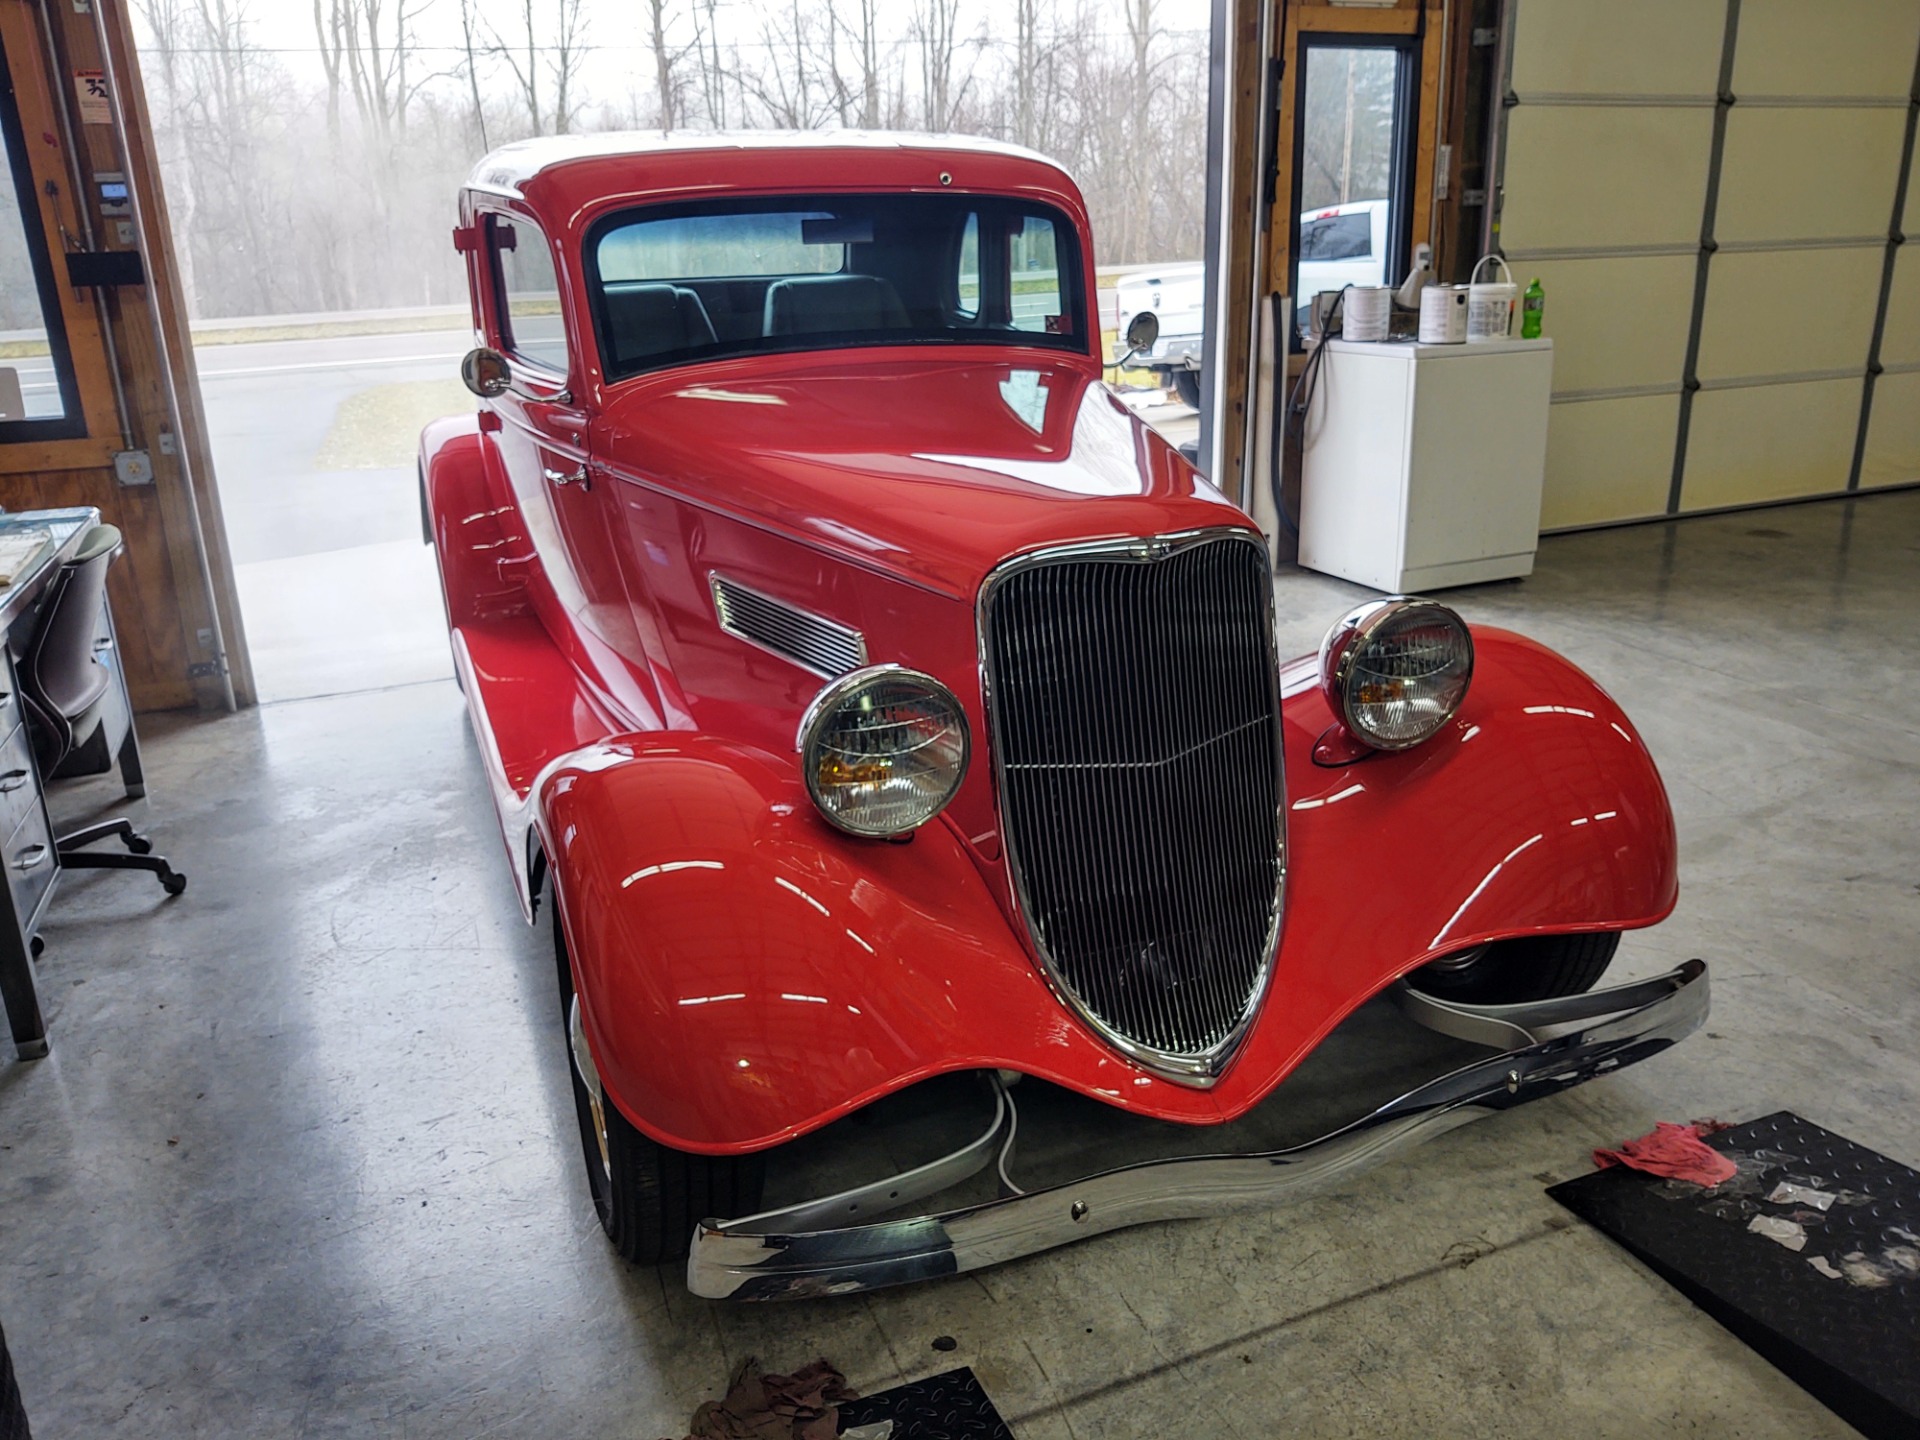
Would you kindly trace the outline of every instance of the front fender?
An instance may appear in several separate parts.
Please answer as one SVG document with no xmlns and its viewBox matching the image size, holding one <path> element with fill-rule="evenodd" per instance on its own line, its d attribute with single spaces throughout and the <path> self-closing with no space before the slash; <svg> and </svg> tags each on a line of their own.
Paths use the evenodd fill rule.
<svg viewBox="0 0 1920 1440">
<path fill-rule="evenodd" d="M 556 764 L 537 789 L 535 821 L 555 878 L 589 1045 L 608 1095 L 641 1130 L 680 1150 L 731 1154 L 778 1144 L 927 1076 L 957 1069 L 1013 1068 L 1147 1116 L 1201 1125 L 1234 1118 L 1261 1102 L 1341 1019 L 1408 969 L 1471 945 L 1516 935 L 1632 928 L 1662 919 L 1676 900 L 1673 824 L 1658 774 L 1625 716 L 1590 679 L 1549 650 L 1503 631 L 1476 631 L 1480 670 L 1462 713 L 1426 746 L 1330 770 L 1313 765 L 1312 747 L 1333 718 L 1304 661 L 1288 670 L 1283 712 L 1289 795 L 1286 911 L 1272 985 L 1243 1047 L 1211 1090 L 1179 1085 L 1132 1065 L 1094 1037 L 1048 989 L 989 879 L 944 820 L 924 827 L 908 845 L 857 841 L 832 830 L 811 807 L 792 760 L 712 737 L 674 733 L 621 736 L 588 746 Z"/>
</svg>

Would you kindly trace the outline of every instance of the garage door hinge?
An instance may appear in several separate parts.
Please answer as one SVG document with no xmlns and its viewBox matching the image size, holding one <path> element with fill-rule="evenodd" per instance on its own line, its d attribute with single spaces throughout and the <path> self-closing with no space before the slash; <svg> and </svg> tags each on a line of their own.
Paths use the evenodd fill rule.
<svg viewBox="0 0 1920 1440">
<path fill-rule="evenodd" d="M 187 668 L 187 677 L 191 680 L 216 678 L 225 672 L 223 665 L 217 661 L 190 663 Z"/>
<path fill-rule="evenodd" d="M 1499 36 L 1498 28 L 1488 27 L 1477 27 L 1472 30 L 1471 40 L 1474 47 L 1488 47 L 1497 44 Z"/>
</svg>

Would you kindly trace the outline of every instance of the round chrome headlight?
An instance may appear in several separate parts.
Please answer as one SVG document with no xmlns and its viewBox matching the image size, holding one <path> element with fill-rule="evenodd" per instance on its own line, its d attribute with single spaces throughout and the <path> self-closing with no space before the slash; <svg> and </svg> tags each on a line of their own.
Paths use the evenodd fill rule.
<svg viewBox="0 0 1920 1440">
<path fill-rule="evenodd" d="M 1469 687 L 1474 661 L 1472 639 L 1466 623 L 1449 608 L 1432 600 L 1396 598 L 1372 603 L 1350 612 L 1330 630 L 1321 651 L 1322 680 L 1333 708 L 1356 738 L 1377 750 L 1404 750 L 1429 739 L 1457 713 Z"/>
<path fill-rule="evenodd" d="M 802 720 L 798 742 L 808 792 L 825 819 L 845 832 L 872 839 L 909 833 L 937 815 L 957 792 L 968 766 L 971 739 L 963 709 L 951 690 L 934 677 L 896 665 L 883 665 L 855 671 L 829 684 L 813 701 Z"/>
</svg>

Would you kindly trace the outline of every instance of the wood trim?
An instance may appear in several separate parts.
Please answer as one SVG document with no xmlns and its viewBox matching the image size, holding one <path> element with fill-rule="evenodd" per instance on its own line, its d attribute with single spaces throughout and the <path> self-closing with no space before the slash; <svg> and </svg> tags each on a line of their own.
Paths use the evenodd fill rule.
<svg viewBox="0 0 1920 1440">
<path fill-rule="evenodd" d="M 1411 242 L 1416 245 L 1433 241 L 1432 220 L 1434 211 L 1435 169 L 1439 129 L 1439 99 L 1442 75 L 1441 36 L 1444 29 L 1442 4 L 1435 3 L 1425 13 L 1420 58 L 1420 83 L 1418 97 L 1416 156 L 1411 209 Z"/>
<path fill-rule="evenodd" d="M 1304 4 L 1288 9 L 1296 11 L 1295 30 L 1357 34 L 1383 34 L 1412 35 L 1418 32 L 1422 17 L 1417 5 L 1389 9 Z"/>
<path fill-rule="evenodd" d="M 28 163 L 34 176 L 37 206 L 49 255 L 57 272 L 68 247 L 61 231 L 77 237 L 85 232 L 76 208 L 71 161 L 57 138 L 60 132 L 55 95 L 49 88 L 55 70 L 44 46 L 38 19 L 27 0 L 0 0 L 0 42 L 4 43 L 25 138 Z M 85 438 L 0 445 L 0 475 L 63 466 L 108 465 L 119 446 L 118 423 L 99 306 L 89 293 L 60 284 L 58 294 L 86 431 Z"/>
</svg>

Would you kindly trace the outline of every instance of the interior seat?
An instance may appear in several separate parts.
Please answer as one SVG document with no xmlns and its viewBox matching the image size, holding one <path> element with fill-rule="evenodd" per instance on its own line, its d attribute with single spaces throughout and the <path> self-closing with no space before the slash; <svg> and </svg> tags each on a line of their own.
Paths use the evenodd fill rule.
<svg viewBox="0 0 1920 1440">
<path fill-rule="evenodd" d="M 620 369 L 659 355 L 716 344 L 715 332 L 702 301 L 693 290 L 664 283 L 606 287 L 605 296 L 613 368 Z"/>
<path fill-rule="evenodd" d="M 908 328 L 911 321 L 892 283 L 882 277 L 856 274 L 788 278 L 775 282 L 766 290 L 763 333 L 766 337 L 827 332 L 853 332 Z"/>
</svg>

